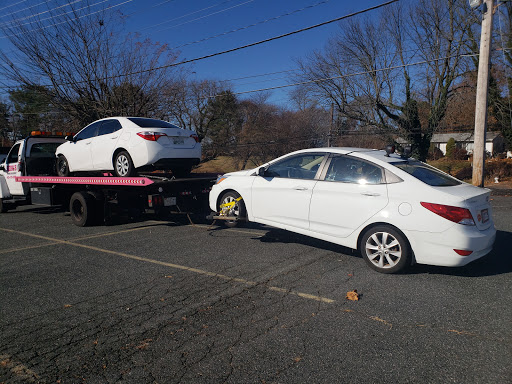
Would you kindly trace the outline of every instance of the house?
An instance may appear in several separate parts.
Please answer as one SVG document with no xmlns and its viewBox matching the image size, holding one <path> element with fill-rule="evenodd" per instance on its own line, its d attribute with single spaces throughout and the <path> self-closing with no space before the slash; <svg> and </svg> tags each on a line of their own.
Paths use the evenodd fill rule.
<svg viewBox="0 0 512 384">
<path fill-rule="evenodd" d="M 441 150 L 444 156 L 446 153 L 446 146 L 449 139 L 452 138 L 456 141 L 456 148 L 465 149 L 470 155 L 473 151 L 474 145 L 474 140 L 473 138 L 474 132 L 468 132 L 462 133 L 438 133 L 434 134 L 431 140 L 431 145 Z M 505 138 L 498 132 L 486 132 L 486 140 L 485 147 L 486 151 L 492 154 L 504 152 L 505 146 Z"/>
</svg>

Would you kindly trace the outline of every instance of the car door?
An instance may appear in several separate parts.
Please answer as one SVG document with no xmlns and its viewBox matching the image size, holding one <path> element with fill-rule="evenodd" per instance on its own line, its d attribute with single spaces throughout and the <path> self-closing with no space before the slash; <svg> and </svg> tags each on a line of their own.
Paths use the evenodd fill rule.
<svg viewBox="0 0 512 384">
<path fill-rule="evenodd" d="M 387 188 L 382 168 L 374 164 L 349 155 L 333 155 L 326 165 L 325 175 L 321 175 L 321 180 L 316 183 L 312 193 L 309 217 L 310 231 L 342 238 L 349 236 L 356 229 L 385 207 L 388 203 Z"/>
<path fill-rule="evenodd" d="M 91 148 L 92 140 L 96 135 L 98 129 L 102 122 L 98 120 L 98 122 L 93 123 L 83 129 L 73 138 L 73 142 L 71 142 L 69 147 L 66 151 L 65 155 L 68 160 L 71 171 L 90 171 L 94 169 L 93 166 Z"/>
<path fill-rule="evenodd" d="M 27 192 L 27 188 L 26 183 L 16 182 L 15 177 L 23 175 L 23 164 L 21 161 L 22 156 L 21 151 L 22 145 L 19 143 L 12 147 L 7 156 L 5 164 L 5 177 L 8 188 L 11 195 L 23 195 Z"/>
<path fill-rule="evenodd" d="M 121 133 L 122 126 L 117 119 L 110 119 L 108 120 L 103 120 L 101 126 L 99 126 L 97 135 L 92 139 L 91 148 L 91 156 L 94 170 L 113 170 L 113 161 L 112 157 L 117 145 L 118 140 Z"/>
<path fill-rule="evenodd" d="M 256 220 L 262 220 L 271 224 L 278 224 L 285 227 L 307 229 L 309 225 L 308 220 L 310 200 L 313 189 L 317 182 L 316 175 L 325 157 L 325 153 L 302 153 L 304 154 L 293 155 L 270 165 L 266 170 L 264 176 L 257 176 L 252 185 L 252 213 Z"/>
</svg>

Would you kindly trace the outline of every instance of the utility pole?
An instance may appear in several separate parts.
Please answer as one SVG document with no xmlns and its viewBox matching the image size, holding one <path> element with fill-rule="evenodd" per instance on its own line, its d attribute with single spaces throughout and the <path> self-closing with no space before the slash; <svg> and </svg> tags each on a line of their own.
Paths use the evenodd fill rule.
<svg viewBox="0 0 512 384">
<path fill-rule="evenodd" d="M 472 184 L 476 186 L 483 187 L 484 183 L 485 148 L 487 124 L 488 86 L 489 71 L 492 30 L 493 12 L 493 0 L 484 0 L 481 33 L 481 37 L 478 72 L 475 117 L 474 145 L 473 152 L 473 163 Z"/>
</svg>

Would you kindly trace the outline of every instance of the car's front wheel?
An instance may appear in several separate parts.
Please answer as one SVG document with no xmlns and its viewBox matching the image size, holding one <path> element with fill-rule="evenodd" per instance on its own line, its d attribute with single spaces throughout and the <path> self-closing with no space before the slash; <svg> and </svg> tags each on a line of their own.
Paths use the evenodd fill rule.
<svg viewBox="0 0 512 384">
<path fill-rule="evenodd" d="M 380 225 L 371 228 L 366 231 L 361 238 L 359 246 L 362 257 L 372 269 L 382 273 L 395 273 L 401 271 L 410 263 L 411 251 L 409 244 L 403 234 L 391 226 L 385 225 Z"/>
<path fill-rule="evenodd" d="M 235 227 L 243 223 L 246 217 L 246 209 L 245 204 L 241 196 L 236 192 L 232 191 L 228 191 L 222 195 L 219 204 L 219 212 L 221 216 L 226 216 L 234 218 L 234 220 L 225 220 L 225 225 L 231 228 Z"/>
<path fill-rule="evenodd" d="M 70 176 L 69 166 L 68 161 L 64 155 L 60 155 L 57 157 L 56 164 L 56 169 L 57 175 L 62 177 L 66 177 Z"/>
<path fill-rule="evenodd" d="M 120 151 L 120 152 L 116 154 L 114 161 L 114 171 L 117 177 L 129 177 L 134 175 L 135 171 L 134 167 L 133 162 L 128 152 L 124 151 Z"/>
</svg>

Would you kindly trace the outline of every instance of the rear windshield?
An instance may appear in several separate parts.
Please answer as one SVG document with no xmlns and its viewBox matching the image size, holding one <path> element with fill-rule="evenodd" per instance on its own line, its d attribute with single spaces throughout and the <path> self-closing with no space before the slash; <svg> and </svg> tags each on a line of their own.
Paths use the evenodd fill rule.
<svg viewBox="0 0 512 384">
<path fill-rule="evenodd" d="M 128 118 L 128 121 L 129 120 L 137 125 L 142 128 L 180 128 L 170 123 L 157 119 L 141 118 Z"/>
<path fill-rule="evenodd" d="M 461 184 L 461 182 L 454 178 L 438 170 L 437 169 L 419 161 L 409 160 L 410 161 L 395 163 L 391 163 L 391 164 L 413 176 L 423 182 L 431 186 L 443 187 L 444 186 L 453 186 Z"/>
<path fill-rule="evenodd" d="M 63 143 L 36 143 L 31 146 L 30 153 L 27 157 L 51 157 L 49 158 L 55 157 L 56 148 L 62 144 Z"/>
</svg>

